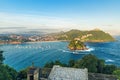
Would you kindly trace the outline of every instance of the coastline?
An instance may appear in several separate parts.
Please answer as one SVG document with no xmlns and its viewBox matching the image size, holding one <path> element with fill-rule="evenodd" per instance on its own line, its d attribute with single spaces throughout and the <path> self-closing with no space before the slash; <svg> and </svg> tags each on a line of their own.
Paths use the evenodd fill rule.
<svg viewBox="0 0 120 80">
<path fill-rule="evenodd" d="M 23 42 L 26 43 L 34 43 L 45 42 L 61 42 L 56 40 L 54 41 L 41 41 L 29 42 Z"/>
<path fill-rule="evenodd" d="M 31 42 L 33 41 L 29 42 L 31 41 L 27 42 L 11 42 L 9 43 L 5 42 L 1 42 L 0 44 L 19 44 L 28 43 L 32 43 L 45 42 L 69 42 L 69 40 L 56 40 L 52 41 L 37 41 Z"/>
<path fill-rule="evenodd" d="M 0 42 L 0 44 L 22 44 L 22 42 L 18 41 L 14 41 L 10 42 Z"/>
<path fill-rule="evenodd" d="M 14 41 L 16 42 L 12 41 L 14 42 L 0 42 L 0 44 L 20 44 L 27 43 L 31 43 L 44 42 L 69 42 L 71 40 L 55 40 L 51 41 L 37 41 L 31 42 L 33 41 L 25 42 L 20 42 Z M 91 41 L 84 41 L 84 43 L 88 42 L 93 43 L 98 43 L 111 42 L 115 42 L 117 40 L 112 41 L 108 41 L 98 40 L 95 40 Z"/>
<path fill-rule="evenodd" d="M 85 55 L 91 53 L 98 56 L 98 57 L 102 57 L 104 58 L 103 59 L 108 60 L 106 59 L 116 60 L 113 62 L 107 62 L 105 63 L 109 64 L 113 63 L 116 64 L 117 61 L 119 63 L 119 61 L 118 61 L 120 56 L 118 55 L 120 54 L 118 54 L 120 50 L 119 47 L 115 46 L 120 44 L 120 36 L 119 38 L 119 42 L 115 43 L 117 42 L 111 44 L 114 46 L 108 46 L 111 48 L 107 48 L 109 47 L 102 44 L 96 44 L 98 45 L 90 44 L 89 46 L 89 43 L 86 47 L 90 48 L 87 50 L 82 50 L 70 51 L 68 48 L 60 47 L 64 45 L 66 44 L 66 41 L 65 44 L 64 43 L 63 41 L 62 45 L 60 41 L 60 43 L 55 42 L 55 44 L 60 44 L 61 46 L 57 46 L 57 47 L 52 43 L 49 44 L 54 47 L 50 47 L 53 48 L 51 49 L 46 52 L 45 51 L 44 53 L 45 49 L 42 50 L 42 48 L 36 48 L 38 49 L 34 48 L 33 49 L 31 48 L 20 48 L 18 49 L 22 51 L 19 52 L 18 50 L 18 54 L 22 54 L 20 56 L 22 57 L 23 56 L 25 57 L 24 55 L 29 55 L 31 53 L 32 53 L 34 54 L 30 56 L 32 57 L 28 59 L 34 59 L 32 58 L 35 57 L 34 60 L 35 58 L 36 62 L 38 62 L 37 60 L 39 60 L 39 62 L 45 62 L 48 60 L 49 62 L 49 58 L 48 54 L 44 54 L 47 53 L 49 53 L 52 58 L 50 59 L 53 59 L 53 57 L 57 59 L 57 58 L 61 57 L 60 58 L 61 61 L 65 60 L 64 61 L 66 60 L 63 55 L 67 56 L 65 57 L 70 57 L 76 60 L 78 57 L 79 59 L 79 56 Z M 9 52 L 9 48 L 13 48 L 12 49 L 10 52 L 10 54 L 8 54 L 5 51 L 5 56 L 6 54 L 8 55 L 11 55 L 13 57 L 13 55 L 12 54 L 17 55 L 16 52 L 13 51 L 17 51 L 16 47 L 15 49 L 14 46 L 10 45 L 8 45 L 13 47 L 5 48 L 7 47 L 5 44 L 6 47 L 2 46 L 1 46 L 2 48 L 1 49 L 8 52 Z M 20 68 L 18 68 L 18 65 L 15 65 L 17 64 L 21 64 L 21 67 L 22 69 L 24 64 L 25 65 L 24 63 L 19 63 L 19 60 L 14 66 L 15 66 L 15 68 L 17 67 L 17 69 L 20 69 Z M 6 59 L 7 64 L 13 65 L 15 63 L 10 62 L 9 60 L 10 56 L 8 59 Z M 47 56 L 46 57 L 47 60 L 44 60 L 44 61 L 39 58 L 40 56 L 43 60 L 44 59 L 43 56 Z M 57 51 L 57 53 L 55 50 L 55 52 L 52 50 L 53 49 L 55 48 L 59 49 Z M 106 52 L 101 54 L 101 50 L 103 50 Z M 116 58 L 112 57 L 114 58 L 111 58 L 114 53 L 115 57 Z M 26 45 L 19 45 L 22 46 L 26 47 Z M 28 51 L 28 52 L 27 54 L 24 50 Z M 102 46 L 101 46 L 98 48 L 99 45 L 104 45 Z M 105 56 L 108 58 L 107 59 L 103 57 Z M 15 59 L 13 59 L 13 61 L 16 60 L 16 56 Z M 36 46 L 41 46 L 42 45 L 38 45 Z M 43 64 L 39 65 L 42 66 L 43 66 Z M 116 65 L 119 66 L 120 64 L 118 64 Z M 47 43 L 46 44 L 46 46 L 48 46 Z M 109 43 L 106 45 L 110 44 L 112 43 L 110 43 Z M 50 52 L 51 51 L 53 51 L 53 52 L 50 53 Z M 26 60 L 24 61 L 28 61 L 30 60 Z M 41 50 L 39 51 L 37 51 L 37 50 Z M 26 56 L 26 57 L 27 58 L 29 57 Z M 71 57 L 72 55 L 74 57 Z M 45 45 L 45 44 L 41 44 L 44 45 Z M 47 48 L 49 47 L 44 47 Z M 111 53 L 108 52 L 110 51 Z M 58 54 L 57 56 L 55 55 Z M 37 56 L 33 56 L 34 55 L 35 55 Z M 37 45 L 33 45 L 35 46 Z M 33 51 L 31 51 L 32 49 Z M 36 51 L 35 53 L 35 49 Z M 111 54 L 112 52 L 112 56 Z M 68 53 L 69 55 L 67 55 Z M 70 54 L 71 56 L 69 56 Z M 35 63 L 37 64 L 39 63 L 37 63 Z M 11 52 L 12 51 L 14 52 Z M 107 53 L 107 56 L 106 55 Z M 100 55 L 102 56 L 99 56 Z M 117 55 L 119 56 L 116 56 Z"/>
</svg>

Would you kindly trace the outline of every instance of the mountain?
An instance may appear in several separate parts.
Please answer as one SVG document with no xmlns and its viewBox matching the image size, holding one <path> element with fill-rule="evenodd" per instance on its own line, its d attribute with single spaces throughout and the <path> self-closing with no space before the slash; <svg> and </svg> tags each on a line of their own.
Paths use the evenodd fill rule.
<svg viewBox="0 0 120 80">
<path fill-rule="evenodd" d="M 80 41 L 85 42 L 104 42 L 115 41 L 115 40 L 110 34 L 103 31 L 99 29 L 90 30 L 88 31 L 84 31 L 73 29 L 71 30 L 66 32 L 62 32 L 54 34 L 53 36 L 56 38 L 58 39 L 56 40 L 72 40 L 76 38 L 76 39 L 80 39 Z"/>
</svg>

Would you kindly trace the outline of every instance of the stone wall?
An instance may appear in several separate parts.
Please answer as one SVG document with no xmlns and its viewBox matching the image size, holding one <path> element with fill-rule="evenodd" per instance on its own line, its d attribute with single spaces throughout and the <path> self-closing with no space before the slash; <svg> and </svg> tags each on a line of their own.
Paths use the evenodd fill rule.
<svg viewBox="0 0 120 80">
<path fill-rule="evenodd" d="M 118 80 L 116 76 L 112 75 L 103 74 L 97 73 L 89 73 L 88 76 L 89 79 L 87 80 Z"/>
</svg>

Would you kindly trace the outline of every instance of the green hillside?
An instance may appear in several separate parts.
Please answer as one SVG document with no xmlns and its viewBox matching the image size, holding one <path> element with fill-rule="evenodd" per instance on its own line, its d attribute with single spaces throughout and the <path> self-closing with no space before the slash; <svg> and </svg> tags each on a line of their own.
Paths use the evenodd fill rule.
<svg viewBox="0 0 120 80">
<path fill-rule="evenodd" d="M 60 40 L 72 40 L 76 38 L 79 39 L 84 42 L 104 42 L 115 41 L 115 40 L 110 34 L 103 32 L 105 31 L 100 30 L 96 29 L 98 30 L 94 29 L 96 30 L 85 31 L 75 30 L 70 30 L 70 31 L 57 34 L 57 39 Z"/>
</svg>

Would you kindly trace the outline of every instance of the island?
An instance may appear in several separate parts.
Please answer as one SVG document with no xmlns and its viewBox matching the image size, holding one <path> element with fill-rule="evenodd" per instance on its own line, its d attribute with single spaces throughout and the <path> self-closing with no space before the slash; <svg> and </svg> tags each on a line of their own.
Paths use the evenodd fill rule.
<svg viewBox="0 0 120 80">
<path fill-rule="evenodd" d="M 88 49 L 84 43 L 85 42 L 106 42 L 115 41 L 115 40 L 110 34 L 106 33 L 99 29 L 93 29 L 95 30 L 87 31 L 73 30 L 63 33 L 65 34 L 58 35 L 60 36 L 59 39 L 69 40 L 70 41 L 68 47 L 70 50 L 87 50 Z"/>
<path fill-rule="evenodd" d="M 76 40 L 71 40 L 68 46 L 69 49 L 72 50 L 87 50 L 88 49 L 84 43 L 79 40 L 78 40 L 74 39 Z"/>
</svg>

